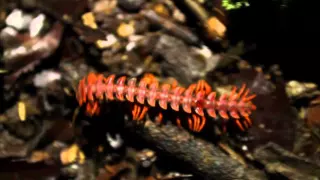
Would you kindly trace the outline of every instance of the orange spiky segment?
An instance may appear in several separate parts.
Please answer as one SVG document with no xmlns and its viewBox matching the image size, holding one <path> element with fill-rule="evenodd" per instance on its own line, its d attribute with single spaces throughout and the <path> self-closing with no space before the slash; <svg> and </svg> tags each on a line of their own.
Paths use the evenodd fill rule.
<svg viewBox="0 0 320 180">
<path fill-rule="evenodd" d="M 216 108 L 216 99 L 215 101 L 216 97 L 216 92 L 211 92 L 207 97 L 208 103 L 209 101 L 212 105 L 212 107 L 211 108 L 207 108 L 206 110 L 209 116 L 215 119 L 217 116 L 215 106 Z"/>
<path fill-rule="evenodd" d="M 156 81 L 154 82 L 152 82 L 149 86 L 149 97 L 148 95 L 147 100 L 148 104 L 152 107 L 155 107 L 156 106 L 157 92 L 157 91 L 159 87 L 159 83 Z"/>
<path fill-rule="evenodd" d="M 197 85 L 193 84 L 189 86 L 184 93 L 184 95 L 182 99 L 182 107 L 184 111 L 185 112 L 190 114 L 192 111 L 192 101 L 193 91 L 195 90 L 196 86 Z"/>
<path fill-rule="evenodd" d="M 196 103 L 195 112 L 200 116 L 204 116 L 204 103 L 205 93 L 204 91 L 200 91 L 196 93 Z"/>
<path fill-rule="evenodd" d="M 149 73 L 146 73 L 141 80 L 145 82 L 147 86 L 147 91 L 145 95 L 147 99 L 147 103 L 152 107 L 155 107 L 156 105 L 157 93 L 156 93 L 159 87 L 159 83 L 157 79 L 153 74 Z"/>
<path fill-rule="evenodd" d="M 116 90 L 116 98 L 121 101 L 124 101 L 125 99 L 124 94 L 126 90 L 125 88 L 126 88 L 125 86 L 126 78 L 127 77 L 123 76 L 118 79 L 116 85 L 117 83 Z"/>
<path fill-rule="evenodd" d="M 155 94 L 149 93 L 150 89 L 156 90 L 158 87 L 158 82 L 154 75 L 147 73 L 149 74 L 145 74 L 143 78 L 140 81 L 138 86 L 137 91 L 136 99 L 138 103 L 142 104 L 142 106 L 140 105 L 134 104 L 134 108 L 132 112 L 133 118 L 134 120 L 138 120 L 139 121 L 143 119 L 147 113 L 147 112 L 149 108 L 143 104 L 145 104 L 145 100 L 147 97 L 147 101 L 150 106 L 153 107 L 155 106 L 156 98 L 156 94 Z M 151 96 L 147 96 L 150 95 L 151 94 Z"/>
<path fill-rule="evenodd" d="M 116 77 L 115 75 L 111 75 L 107 77 L 105 81 L 106 81 L 106 91 L 105 91 L 107 99 L 112 100 L 114 100 L 114 88 L 115 84 L 114 86 L 114 81 Z"/>
<path fill-rule="evenodd" d="M 162 109 L 167 110 L 168 101 L 169 97 L 170 85 L 168 84 L 163 84 L 160 89 L 159 98 L 159 104 Z"/>
<path fill-rule="evenodd" d="M 137 82 L 136 78 L 132 78 L 128 81 L 128 85 L 126 94 L 126 98 L 129 102 L 133 103 L 134 101 L 136 89 L 136 80 Z"/>
<path fill-rule="evenodd" d="M 177 87 L 172 90 L 171 103 L 170 102 L 171 108 L 175 111 L 179 111 L 180 105 L 181 95 L 184 91 L 185 89 L 181 87 Z"/>
<path fill-rule="evenodd" d="M 138 91 L 136 97 L 137 102 L 141 104 L 144 104 L 145 99 L 147 91 L 147 81 L 142 80 L 139 82 Z"/>
</svg>

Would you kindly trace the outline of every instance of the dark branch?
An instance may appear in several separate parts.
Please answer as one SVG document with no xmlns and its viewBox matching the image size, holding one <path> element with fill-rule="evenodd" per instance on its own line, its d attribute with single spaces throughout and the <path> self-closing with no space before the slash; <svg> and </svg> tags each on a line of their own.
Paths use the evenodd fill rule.
<svg viewBox="0 0 320 180">
<path fill-rule="evenodd" d="M 245 167 L 237 161 L 224 154 L 221 150 L 212 144 L 211 144 L 193 136 L 191 134 L 172 125 L 167 125 L 159 126 L 148 120 L 142 128 L 135 123 L 128 123 L 127 127 L 149 142 L 155 144 L 157 148 L 168 154 L 169 154 L 186 163 L 192 173 L 197 174 L 207 179 L 232 180 L 258 180 L 267 179 L 264 174 L 256 170 L 253 170 Z"/>
</svg>

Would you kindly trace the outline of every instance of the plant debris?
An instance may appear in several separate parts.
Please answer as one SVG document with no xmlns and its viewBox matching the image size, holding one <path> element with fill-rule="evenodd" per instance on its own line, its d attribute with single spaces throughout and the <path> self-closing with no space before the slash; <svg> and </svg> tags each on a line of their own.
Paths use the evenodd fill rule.
<svg viewBox="0 0 320 180">
<path fill-rule="evenodd" d="M 260 50 L 266 45 L 260 42 L 267 36 L 272 38 L 272 46 L 276 46 L 280 37 L 271 35 L 280 30 L 269 24 L 271 13 L 284 12 L 294 4 L 290 1 L 272 1 L 262 7 L 268 7 L 268 18 L 258 20 L 268 25 L 265 33 L 260 34 L 257 29 L 258 23 L 246 16 L 260 16 L 261 7 L 252 1 L 202 0 L 73 0 L 69 1 L 53 0 L 39 0 L 17 1 L 0 1 L 0 40 L 1 44 L 0 75 L 1 79 L 0 98 L 0 163 L 3 167 L 0 172 L 0 179 L 83 179 L 176 180 L 180 179 L 255 180 L 280 179 L 286 180 L 319 179 L 320 175 L 320 98 L 319 83 L 309 79 L 299 78 L 295 74 L 303 75 L 302 70 L 291 72 L 281 70 L 288 68 L 293 62 L 287 58 L 288 64 L 265 62 L 254 56 L 260 53 L 260 57 L 275 57 L 277 53 Z M 79 106 L 76 95 L 79 81 L 91 72 L 111 74 L 140 78 L 151 73 L 160 81 L 171 85 L 187 87 L 199 80 L 205 80 L 218 95 L 231 92 L 233 87 L 240 87 L 243 83 L 256 97 L 252 100 L 256 107 L 250 118 L 254 124 L 246 131 L 240 132 L 231 128 L 226 131 L 215 126 L 197 134 L 178 127 L 173 123 L 176 119 L 164 119 L 164 123 L 159 123 L 160 117 L 147 116 L 143 123 L 132 122 L 132 113 L 115 102 L 101 103 L 101 115 L 90 117 L 86 115 L 83 107 Z M 220 123 L 220 119 L 209 119 L 214 123 Z M 313 66 L 300 60 L 301 65 Z M 295 44 L 306 44 L 296 40 Z"/>
</svg>

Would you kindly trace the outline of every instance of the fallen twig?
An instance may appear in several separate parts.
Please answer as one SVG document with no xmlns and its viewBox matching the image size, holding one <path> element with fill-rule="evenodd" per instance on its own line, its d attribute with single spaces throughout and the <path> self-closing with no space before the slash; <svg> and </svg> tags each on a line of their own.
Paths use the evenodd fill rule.
<svg viewBox="0 0 320 180">
<path fill-rule="evenodd" d="M 156 147 L 168 154 L 169 154 L 186 163 L 192 173 L 197 174 L 206 179 L 233 180 L 260 180 L 267 179 L 264 174 L 256 170 L 245 167 L 225 154 L 217 147 L 211 144 L 193 136 L 189 133 L 183 130 L 178 130 L 174 125 L 168 125 L 158 126 L 148 119 L 142 128 L 135 123 L 127 123 L 128 128 L 138 134 L 144 139 L 156 145 Z"/>
</svg>

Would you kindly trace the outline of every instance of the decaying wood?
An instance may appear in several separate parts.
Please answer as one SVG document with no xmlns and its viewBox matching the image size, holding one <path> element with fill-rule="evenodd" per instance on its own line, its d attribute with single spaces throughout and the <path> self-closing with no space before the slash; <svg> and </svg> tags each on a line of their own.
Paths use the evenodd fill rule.
<svg viewBox="0 0 320 180">
<path fill-rule="evenodd" d="M 128 123 L 127 128 L 138 134 L 147 141 L 154 144 L 160 150 L 184 162 L 189 169 L 191 173 L 197 174 L 201 176 L 205 179 L 234 180 L 259 180 L 266 179 L 265 175 L 260 173 L 257 174 L 255 170 L 245 167 L 235 160 L 229 157 L 225 154 L 217 147 L 210 143 L 195 137 L 189 133 L 172 125 L 165 125 L 159 126 L 151 121 L 147 120 L 143 127 L 135 123 Z"/>
</svg>

